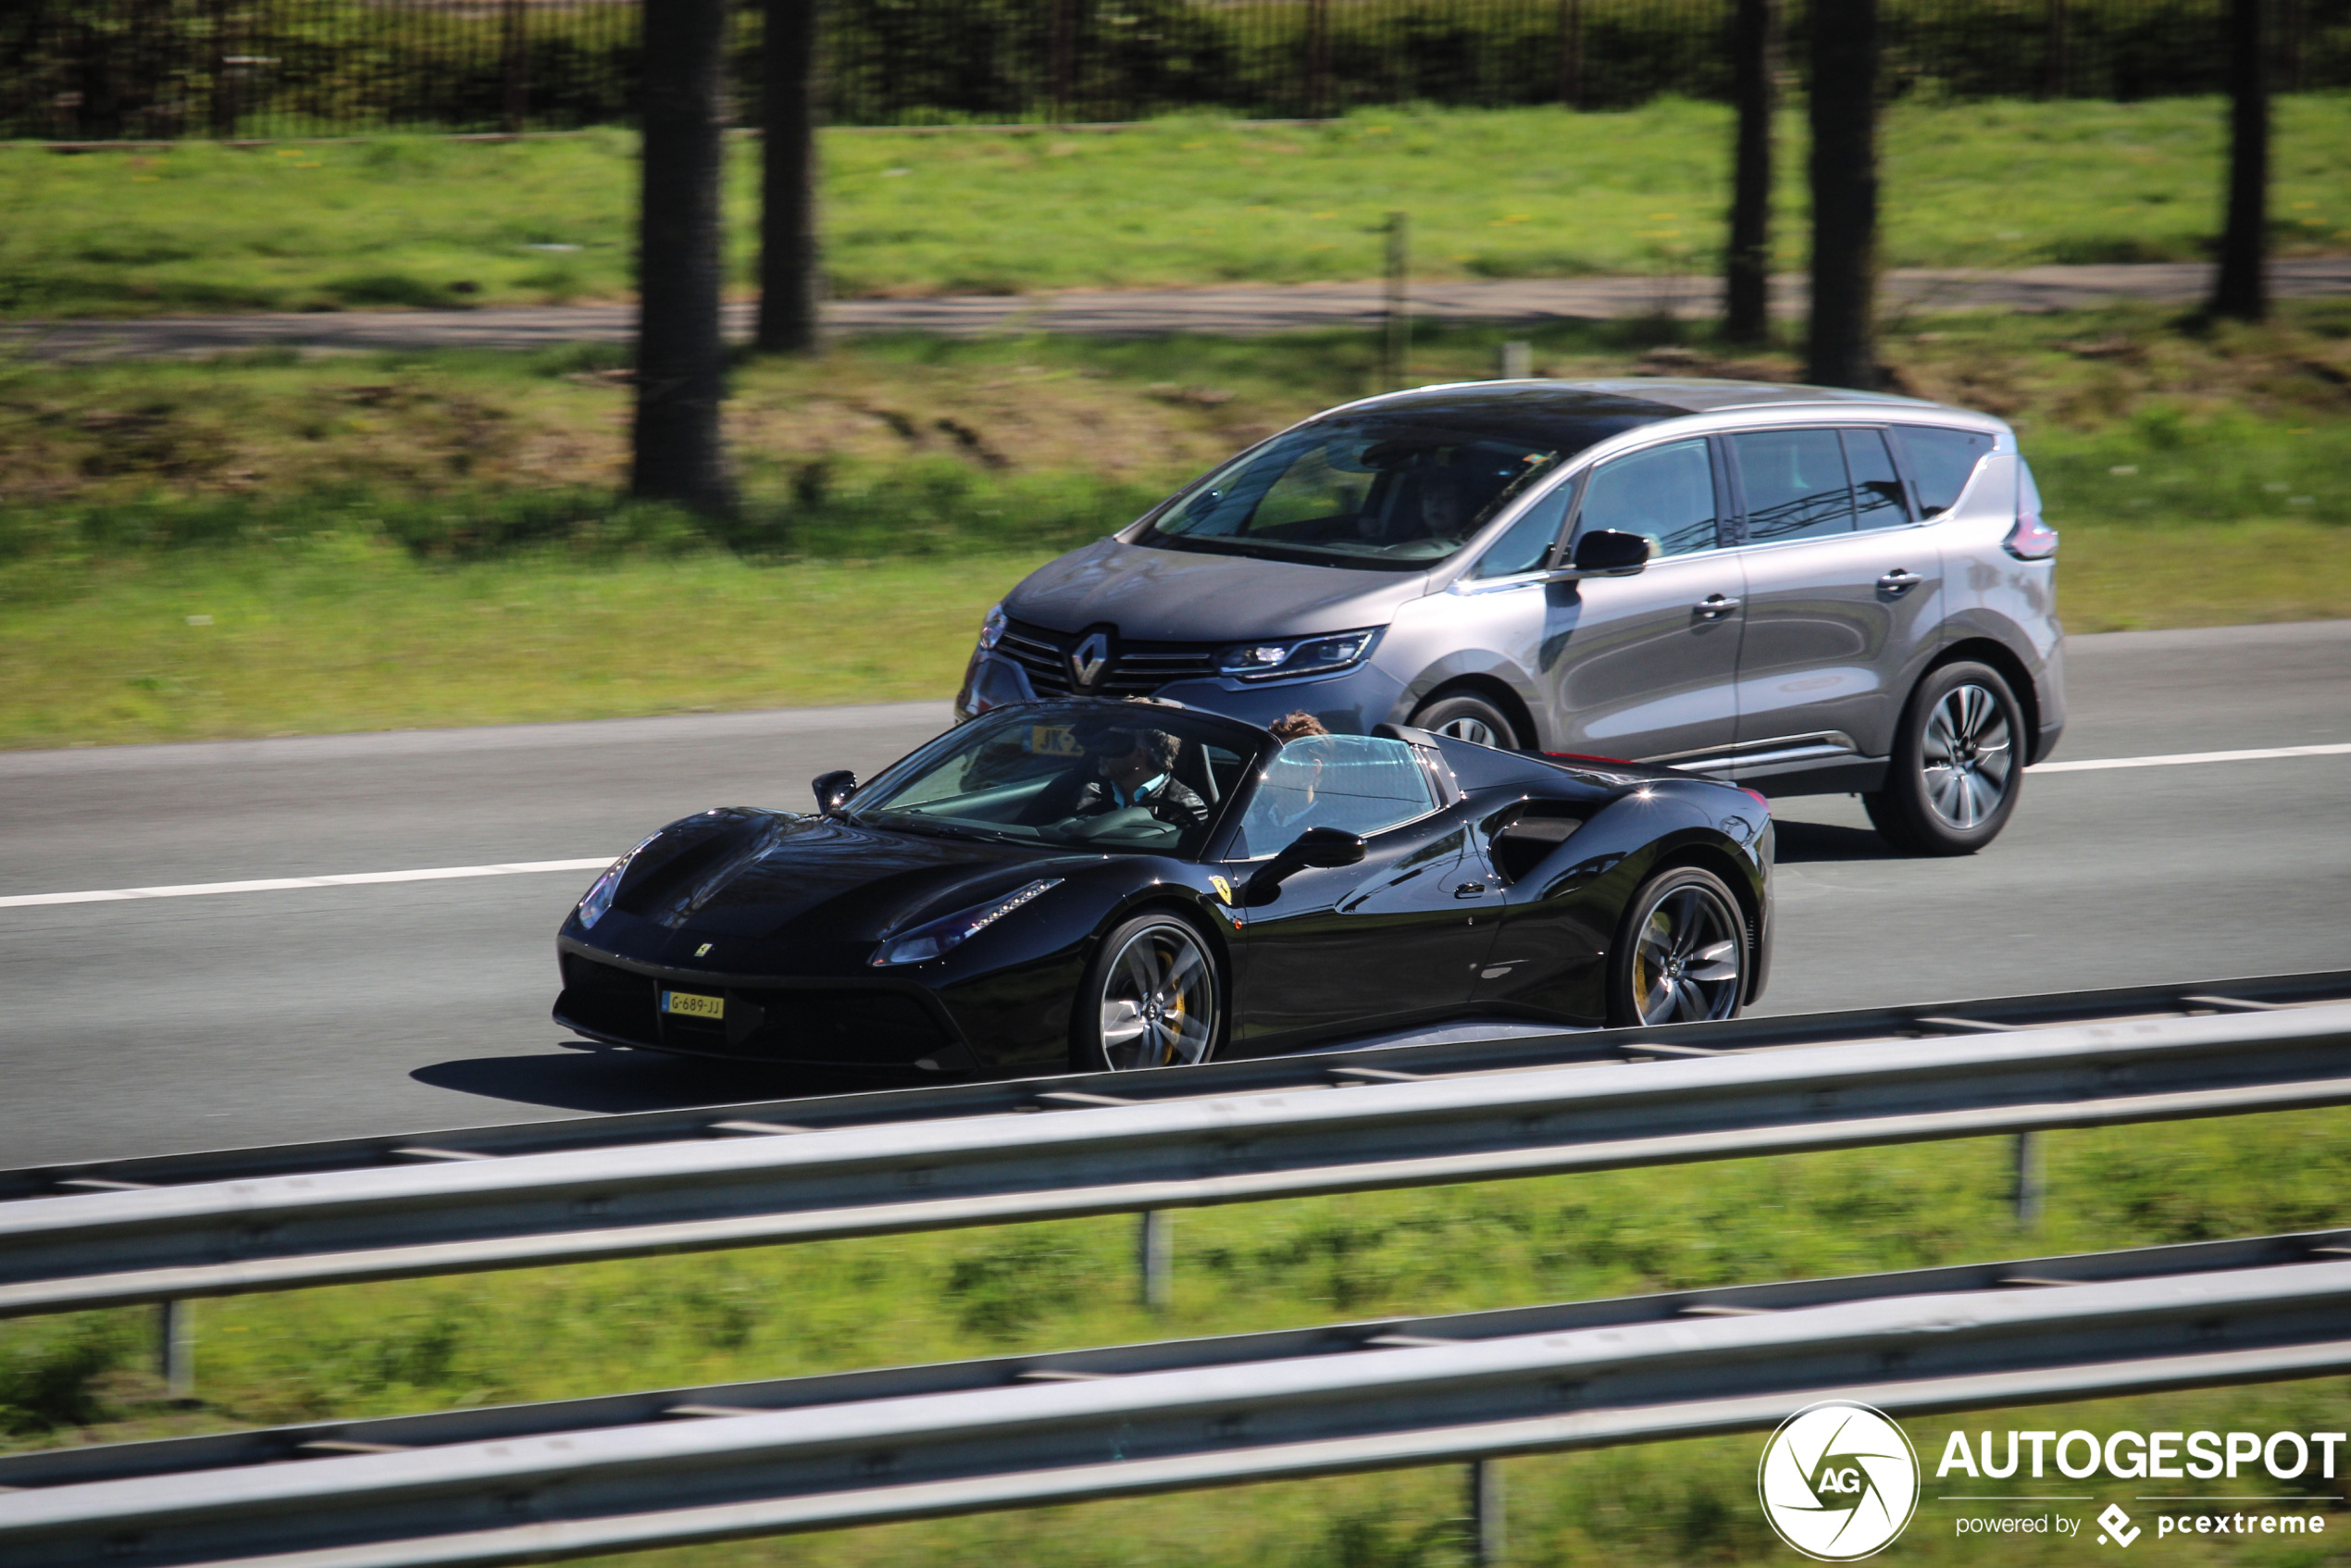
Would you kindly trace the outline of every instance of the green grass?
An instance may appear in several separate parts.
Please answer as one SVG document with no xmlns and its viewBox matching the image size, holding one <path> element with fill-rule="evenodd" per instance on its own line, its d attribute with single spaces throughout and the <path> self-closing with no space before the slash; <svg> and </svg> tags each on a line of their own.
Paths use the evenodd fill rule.
<svg viewBox="0 0 2351 1568">
<path fill-rule="evenodd" d="M 1131 1304 L 1131 1221 L 1101 1219 L 223 1300 L 196 1307 L 199 1410 L 172 1411 L 141 1363 L 149 1314 L 123 1311 L 0 1325 L 0 1429 L 16 1447 L 814 1373 L 847 1368 L 2282 1231 L 2346 1223 L 2351 1115 L 2328 1112 L 2049 1135 L 2050 1211 L 2039 1235 L 2019 1235 L 2006 1207 L 2009 1148 L 1996 1139 L 1213 1209 L 1177 1216 L 1174 1300 L 1163 1315 Z M 1455 1563 L 1456 1472 L 1426 1471 L 867 1530 L 660 1555 L 682 1567 L 1016 1562 L 1049 1568 L 1250 1568 L 1273 1562 L 1357 1568 Z M 1509 1468 L 1517 1564 L 1780 1562 L 1753 1505 L 1754 1437 L 1512 1461 Z M 1930 1457 L 1951 1427 L 2341 1427 L 2351 1386 L 2332 1380 L 2107 1402 L 2054 1412 L 1913 1419 L 1909 1430 Z M 1928 1502 L 1891 1562 L 1983 1562 L 1984 1546 L 1949 1540 L 1950 1509 Z M 2189 1562 L 2285 1562 L 2276 1549 L 2200 1542 Z"/>
<path fill-rule="evenodd" d="M 0 372 L 0 745 L 24 747 L 561 718 L 949 695 L 985 607 L 1039 560 L 1125 523 L 1170 486 L 1262 433 L 1372 388 L 1376 345 L 1364 334 L 1326 332 L 1248 340 L 868 340 L 812 361 L 748 361 L 728 416 L 749 499 L 741 516 L 716 524 L 620 500 L 628 393 L 601 352 L 50 367 L 22 363 Z M 2202 331 L 2147 310 L 1912 322 L 1886 348 L 1906 387 L 2014 419 L 2065 541 L 2059 605 L 2074 631 L 2327 617 L 2351 599 L 2351 429 L 2340 391 L 2351 369 L 2351 305 L 2294 306 L 2271 328 Z M 1660 371 L 1792 377 L 1785 350 L 1741 357 L 1655 322 L 1558 326 L 1534 335 L 1538 367 L 1565 377 Z M 1414 367 L 1426 379 L 1486 374 L 1499 330 L 1424 332 Z"/>
<path fill-rule="evenodd" d="M 0 611 L 0 655 L 12 676 L 0 689 L 0 745 L 49 746 L 223 735 L 375 729 L 951 696 L 984 610 L 1043 556 L 756 567 L 720 553 L 592 563 L 529 557 L 447 567 L 423 566 L 379 540 L 327 534 L 295 546 L 119 563 L 90 570 L 61 603 Z"/>
<path fill-rule="evenodd" d="M 1377 275 L 1385 213 L 1413 215 L 1416 271 L 1432 279 L 1702 270 L 1713 265 L 1725 194 L 1728 112 L 1717 105 L 1669 100 L 1627 112 L 1576 115 L 1558 110 L 1360 112 L 1328 127 L 1252 129 L 1216 119 L 1169 119 L 1116 134 L 837 131 L 826 135 L 827 268 L 840 295 L 1352 279 Z M 21 317 L 557 302 L 627 294 L 636 175 L 629 135 L 609 131 L 506 145 L 404 138 L 238 150 L 193 143 L 167 151 L 62 156 L 21 146 L 0 151 L 0 315 Z M 2030 263 L 2199 258 L 2217 227 L 2223 113 L 2217 99 L 1895 106 L 1885 119 L 1884 186 L 1888 266 L 2006 267 Z M 2279 248 L 2286 253 L 2337 251 L 2351 243 L 2340 169 L 2351 142 L 2351 97 L 2313 94 L 2279 101 L 2275 156 Z M 1804 253 L 1801 117 L 1784 125 L 1779 259 L 1795 267 Z M 730 179 L 734 280 L 751 286 L 757 147 L 737 143 Z"/>
</svg>

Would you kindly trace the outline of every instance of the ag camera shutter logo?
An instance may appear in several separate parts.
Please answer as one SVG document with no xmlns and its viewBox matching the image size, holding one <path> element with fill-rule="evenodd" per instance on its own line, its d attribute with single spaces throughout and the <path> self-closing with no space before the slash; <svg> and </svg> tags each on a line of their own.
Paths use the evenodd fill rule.
<svg viewBox="0 0 2351 1568">
<path fill-rule="evenodd" d="M 1765 1446 L 1758 1475 L 1759 1495 L 1768 1522 L 1785 1543 L 1804 1555 L 1823 1562 L 1852 1562 L 1873 1555 L 1896 1539 L 1913 1515 L 1920 1491 L 1920 1463 L 1903 1429 L 1880 1411 L 1854 1402 L 1831 1400 L 1807 1406 L 1783 1423 Z"/>
</svg>

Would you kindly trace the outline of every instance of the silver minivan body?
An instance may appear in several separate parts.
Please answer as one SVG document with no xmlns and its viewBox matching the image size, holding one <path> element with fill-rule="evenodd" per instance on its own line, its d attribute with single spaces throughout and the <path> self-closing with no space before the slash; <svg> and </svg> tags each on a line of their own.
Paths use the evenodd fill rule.
<svg viewBox="0 0 2351 1568">
<path fill-rule="evenodd" d="M 1613 396 L 1655 406 L 1648 420 L 1574 454 L 1486 519 L 1463 548 L 1426 570 L 1366 569 L 1154 547 L 1138 542 L 1166 508 L 1039 569 L 991 616 L 957 702 L 959 713 L 1073 691 L 1172 699 L 1262 724 L 1303 710 L 1337 733 L 1410 723 L 1445 698 L 1473 695 L 1508 719 L 1514 741 L 1530 749 L 1655 762 L 1783 794 L 1878 790 L 1909 698 L 1929 669 L 1962 657 L 1998 670 L 2023 709 L 2025 763 L 2047 756 L 2065 721 L 2053 559 L 2014 547 L 2021 516 L 2038 529 L 2038 501 L 2009 426 L 1979 413 L 1897 397 L 1744 382 L 1643 380 L 1480 383 L 1367 399 L 1317 419 L 1478 394 Z M 1702 498 L 1710 475 L 1714 526 L 1628 575 L 1580 575 L 1568 568 L 1580 534 L 1603 524 L 1617 477 L 1670 467 Z M 1233 673 L 1236 645 L 1371 632 L 1369 648 L 1342 667 L 1295 678 Z M 1484 561 L 1523 518 L 1537 530 L 1558 516 L 1557 541 L 1529 569 L 1494 574 Z M 1849 527 L 1820 527 L 1799 469 L 1844 473 Z M 1967 459 L 1925 474 L 1927 449 Z"/>
</svg>

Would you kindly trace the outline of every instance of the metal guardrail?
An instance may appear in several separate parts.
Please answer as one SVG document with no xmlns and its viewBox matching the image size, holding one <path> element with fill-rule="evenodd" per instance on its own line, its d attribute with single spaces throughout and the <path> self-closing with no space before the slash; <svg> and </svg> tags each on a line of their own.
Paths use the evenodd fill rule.
<svg viewBox="0 0 2351 1568">
<path fill-rule="evenodd" d="M 15 1568 L 222 1562 L 307 1568 L 457 1568 L 1051 1502 L 1762 1428 L 1812 1400 L 1842 1396 L 1910 1414 L 2331 1374 L 2351 1366 L 2351 1231 L 2338 1231 L 1621 1299 L 239 1433 L 0 1458 L 0 1555 Z"/>
<path fill-rule="evenodd" d="M 689 1139 L 678 1116 L 609 1119 L 625 1139 L 665 1125 L 664 1141 L 596 1140 L 599 1121 L 498 1133 L 551 1139 L 546 1151 L 498 1153 L 453 1134 L 408 1150 L 420 1164 L 305 1170 L 0 1203 L 0 1315 L 541 1263 L 2117 1123 L 2351 1103 L 2351 975 L 2334 974 L 2106 994 L 2102 1012 L 2083 997 L 2026 1000 L 2107 1021 L 2018 1028 L 2027 1003 L 1969 1003 L 1962 1011 L 1870 1013 L 1361 1052 L 1168 1071 L 864 1097 L 864 1104 L 802 1101 L 815 1114 L 868 1118 L 834 1126 L 703 1113 Z M 1890 1029 L 1951 1031 L 1930 1038 L 1885 1039 Z"/>
</svg>

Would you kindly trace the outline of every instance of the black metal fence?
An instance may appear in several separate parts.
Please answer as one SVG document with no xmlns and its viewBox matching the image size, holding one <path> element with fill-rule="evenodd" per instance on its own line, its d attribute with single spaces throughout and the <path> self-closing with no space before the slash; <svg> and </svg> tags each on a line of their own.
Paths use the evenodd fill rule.
<svg viewBox="0 0 2351 1568">
<path fill-rule="evenodd" d="M 1187 108 L 1259 118 L 1321 117 L 1371 105 L 1626 106 L 1666 93 L 1714 98 L 1728 93 L 1727 0 L 827 0 L 823 25 L 829 118 L 845 124 L 1125 120 Z M 0 137 L 62 140 L 337 134 L 387 129 L 498 132 L 628 122 L 635 102 L 639 0 L 0 0 Z M 1885 25 L 1893 90 L 1971 96 L 2145 97 L 2220 90 L 2223 0 L 1885 0 Z M 2289 90 L 2351 86 L 2351 0 L 2275 0 L 2278 81 Z M 747 3 L 737 19 L 739 80 L 751 81 L 759 44 L 758 6 Z M 1802 0 L 1790 0 L 1791 36 L 1803 25 Z"/>
</svg>

